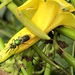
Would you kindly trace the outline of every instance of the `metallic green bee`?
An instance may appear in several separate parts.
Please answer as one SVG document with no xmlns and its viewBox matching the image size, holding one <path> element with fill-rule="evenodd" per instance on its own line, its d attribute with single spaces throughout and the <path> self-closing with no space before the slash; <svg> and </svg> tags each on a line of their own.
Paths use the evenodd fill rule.
<svg viewBox="0 0 75 75">
<path fill-rule="evenodd" d="M 10 49 L 14 49 L 18 46 L 19 49 L 19 45 L 23 44 L 29 40 L 30 38 L 30 36 L 28 35 L 24 35 L 24 36 L 17 39 L 12 42 L 14 43 L 11 43 L 9 48 L 6 52 L 6 54 L 9 50 Z"/>
</svg>

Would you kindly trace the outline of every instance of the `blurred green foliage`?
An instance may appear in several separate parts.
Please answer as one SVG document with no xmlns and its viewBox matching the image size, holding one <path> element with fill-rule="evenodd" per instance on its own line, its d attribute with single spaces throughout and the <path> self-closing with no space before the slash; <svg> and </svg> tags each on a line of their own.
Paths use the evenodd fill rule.
<svg viewBox="0 0 75 75">
<path fill-rule="evenodd" d="M 0 35 L 4 40 L 4 42 L 7 42 L 8 40 L 9 39 L 17 32 L 22 28 L 24 27 L 12 13 L 13 12 L 10 12 L 5 6 L 4 8 L 0 10 Z M 2 13 L 3 13 L 3 14 L 2 15 Z"/>
<path fill-rule="evenodd" d="M 29 49 L 19 54 L 17 54 L 15 55 L 5 62 L 1 64 L 0 65 L 0 66 L 5 69 L 3 70 L 7 70 L 5 71 L 9 73 L 13 73 L 13 72 L 16 74 L 13 75 L 19 75 L 17 71 L 19 71 L 19 74 L 21 70 L 20 69 L 18 61 L 20 60 L 20 63 L 21 61 L 24 65 L 25 70 L 27 71 L 29 75 L 31 75 L 32 71 L 34 74 L 35 75 L 37 75 L 37 73 L 41 73 L 38 75 L 43 75 L 44 71 L 44 70 L 41 69 L 46 68 L 46 62 L 39 57 L 37 53 L 36 55 L 36 51 L 35 53 L 32 48 L 29 48 Z M 21 22 L 19 22 L 17 18 L 13 15 L 13 13 L 8 10 L 7 7 L 4 7 L 4 8 L 0 10 L 0 38 L 1 36 L 6 44 L 10 38 L 21 29 L 24 27 Z M 66 43 L 66 44 L 69 46 L 64 49 L 64 50 L 68 52 L 70 54 L 72 54 L 73 48 L 74 45 L 75 47 L 74 41 L 67 37 L 60 34 L 57 39 L 58 41 L 62 41 Z M 62 56 L 62 59 L 56 52 L 55 54 L 55 58 L 52 60 L 55 62 L 63 67 L 63 68 L 71 73 L 70 66 L 67 62 L 67 61 L 64 60 Z M 37 46 L 43 51 L 49 51 L 48 49 L 50 48 L 46 48 L 46 44 L 47 45 L 44 41 L 40 40 L 41 41 L 37 42 Z M 63 71 L 59 70 L 54 67 L 52 67 L 51 71 L 52 71 L 51 75 L 63 75 L 63 74 L 65 75 Z M 27 0 L 13 0 L 14 3 L 18 6 L 19 6 L 25 2 Z M 50 37 L 54 35 L 52 34 L 50 34 Z M 70 0 L 66 0 L 69 2 L 70 2 Z M 36 60 L 32 58 L 37 58 Z M 36 64 L 33 62 L 36 61 Z M 16 68 L 15 72 L 13 71 Z M 51 44 L 50 44 L 51 46 L 53 45 Z M 23 75 L 22 73 L 21 75 Z"/>
<path fill-rule="evenodd" d="M 26 0 L 13 0 L 14 3 L 18 6 L 22 5 Z"/>
</svg>

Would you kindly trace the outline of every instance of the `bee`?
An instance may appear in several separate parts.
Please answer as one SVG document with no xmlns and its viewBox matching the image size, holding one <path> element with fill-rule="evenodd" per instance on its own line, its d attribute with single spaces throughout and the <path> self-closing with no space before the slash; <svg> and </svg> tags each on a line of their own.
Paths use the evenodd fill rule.
<svg viewBox="0 0 75 75">
<path fill-rule="evenodd" d="M 25 35 L 16 39 L 14 39 L 14 40 L 10 45 L 9 49 L 5 52 L 7 53 L 9 50 L 10 49 L 15 49 L 18 45 L 18 49 L 20 45 L 25 43 L 26 42 L 30 39 L 30 36 L 29 35 Z"/>
</svg>

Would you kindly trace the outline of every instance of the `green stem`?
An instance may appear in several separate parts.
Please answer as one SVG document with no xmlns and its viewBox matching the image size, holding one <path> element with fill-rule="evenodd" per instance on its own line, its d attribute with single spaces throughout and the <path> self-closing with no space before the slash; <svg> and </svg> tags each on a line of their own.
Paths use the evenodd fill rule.
<svg viewBox="0 0 75 75">
<path fill-rule="evenodd" d="M 75 68 L 75 60 L 70 54 L 65 51 L 54 41 L 54 45 L 55 49 L 60 56 L 64 56 L 63 57 L 71 66 Z M 56 40 L 56 34 L 54 37 L 54 40 Z"/>
<path fill-rule="evenodd" d="M 41 57 L 36 56 L 38 57 L 34 57 L 33 62 L 34 65 L 38 64 L 38 62 L 40 58 Z"/>
<path fill-rule="evenodd" d="M 24 67 L 22 66 L 20 67 L 23 74 L 24 75 L 28 75 L 28 74 Z M 24 63 L 22 61 L 18 60 L 18 65 L 22 65 Z"/>
<path fill-rule="evenodd" d="M 63 54 L 62 55 L 65 60 L 73 67 L 75 68 L 75 60 L 71 55 L 64 51 L 63 50 Z"/>
<path fill-rule="evenodd" d="M 72 3 L 75 8 L 75 0 L 71 0 Z"/>
<path fill-rule="evenodd" d="M 23 75 L 21 72 L 19 75 Z"/>
<path fill-rule="evenodd" d="M 46 40 L 50 39 L 50 37 L 38 27 L 29 19 L 26 15 L 21 12 L 18 12 L 17 8 L 18 8 L 12 1 L 11 3 L 7 5 L 7 8 L 19 19 L 17 20 L 21 20 L 19 21 L 23 23 L 22 24 L 28 28 L 32 33 L 39 37 L 43 39 L 47 39 Z"/>
<path fill-rule="evenodd" d="M 1 9 L 6 5 L 12 1 L 13 0 L 0 0 L 0 2 L 2 2 L 0 5 L 0 9 Z"/>
<path fill-rule="evenodd" d="M 75 48 L 75 42 L 74 40 L 73 45 L 72 56 L 73 57 L 74 57 L 75 51 L 74 52 Z M 74 69 L 75 68 L 71 67 L 71 75 L 74 75 Z"/>
<path fill-rule="evenodd" d="M 66 27 L 60 27 L 56 29 L 58 33 L 60 33 L 72 39 L 73 40 L 75 40 L 75 29 Z"/>
<path fill-rule="evenodd" d="M 0 38 L 0 49 L 1 51 L 4 47 L 4 43 L 1 37 Z"/>
<path fill-rule="evenodd" d="M 33 47 L 37 54 L 49 64 L 54 66 L 58 69 L 61 69 L 64 73 L 65 71 L 66 75 L 69 75 L 62 67 L 57 65 L 52 61 L 49 59 L 48 58 L 45 54 L 44 56 L 44 52 L 43 54 L 42 51 L 35 45 L 31 46 Z"/>
<path fill-rule="evenodd" d="M 25 67 L 21 67 L 21 72 L 22 70 L 23 75 L 28 75 L 25 69 L 23 68 Z"/>
<path fill-rule="evenodd" d="M 48 57 L 53 60 L 54 56 L 54 47 L 52 45 L 48 44 L 47 45 L 47 51 L 46 55 L 52 54 L 52 56 Z M 52 65 L 51 65 L 46 62 L 46 66 L 45 70 L 44 75 L 51 75 L 51 71 Z M 50 46 L 52 46 L 51 50 L 50 47 Z M 48 52 L 48 50 L 49 50 L 49 51 Z"/>
<path fill-rule="evenodd" d="M 44 68 L 43 66 L 42 70 L 34 72 L 33 74 L 38 75 L 42 74 L 44 72 Z"/>
<path fill-rule="evenodd" d="M 55 63 L 48 59 L 48 58 L 45 54 L 44 56 L 44 52 L 43 54 L 42 51 L 35 45 L 31 46 L 33 47 L 35 51 L 39 54 L 39 56 L 50 64 L 54 66 L 59 69 L 59 66 L 55 64 Z"/>
<path fill-rule="evenodd" d="M 51 75 L 51 68 L 52 66 L 50 64 L 46 63 L 46 67 L 45 70 L 44 75 Z"/>
</svg>

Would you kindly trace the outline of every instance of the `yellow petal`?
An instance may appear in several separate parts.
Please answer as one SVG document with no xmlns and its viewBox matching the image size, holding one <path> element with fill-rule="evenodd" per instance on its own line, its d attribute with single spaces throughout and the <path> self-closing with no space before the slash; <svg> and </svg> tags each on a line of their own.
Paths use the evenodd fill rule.
<svg viewBox="0 0 75 75">
<path fill-rule="evenodd" d="M 5 48 L 4 47 L 4 51 L 3 49 L 2 52 L 0 54 L 0 62 L 2 62 L 8 58 L 12 55 L 16 53 L 18 53 L 24 50 L 25 49 L 26 49 L 32 45 L 33 44 L 37 42 L 40 38 L 39 38 L 34 35 L 28 30 L 25 28 L 24 28 L 18 32 L 15 36 L 13 36 L 7 44 Z M 33 16 L 32 20 L 40 29 L 44 31 L 47 30 L 48 26 L 49 28 L 50 22 L 51 24 L 54 18 L 55 18 L 57 13 L 58 13 L 59 8 L 60 8 L 58 3 L 54 1 L 50 1 L 52 2 L 49 1 L 48 2 L 44 3 L 46 2 L 42 2 L 42 4 L 40 4 L 38 9 L 34 16 Z M 12 50 L 8 48 L 10 47 L 10 45 L 13 41 L 13 39 L 18 39 L 18 37 L 21 37 L 25 35 L 29 35 L 30 37 L 30 39 L 25 43 L 20 45 L 18 50 L 18 47 L 14 49 L 13 48 Z M 7 52 L 7 53 L 5 52 L 9 49 L 10 51 L 11 52 Z"/>
<path fill-rule="evenodd" d="M 61 26 L 66 26 L 70 27 L 75 28 L 75 17 L 72 13 L 68 12 L 63 12 L 61 13 L 55 18 L 53 23 L 50 25 L 46 31 L 47 32 L 48 32 L 57 27 L 63 25 Z"/>
<path fill-rule="evenodd" d="M 24 50 L 25 49 L 26 49 L 39 40 L 39 38 L 38 38 L 34 35 L 28 30 L 25 28 L 24 28 L 21 30 L 15 35 L 10 39 L 6 46 L 2 51 L 1 53 L 0 51 L 0 62 L 2 62 L 8 58 L 12 55 L 16 53 L 18 53 Z M 26 42 L 25 43 L 20 45 L 19 48 L 17 47 L 13 49 L 9 49 L 11 43 L 16 39 L 18 39 L 18 37 L 21 37 L 26 35 L 29 35 L 30 37 L 30 39 Z M 7 53 L 8 48 L 9 50 Z"/>
<path fill-rule="evenodd" d="M 18 11 L 23 11 L 26 16 L 27 14 L 27 18 L 28 17 L 31 19 L 35 13 L 38 7 L 39 7 L 39 3 L 44 0 L 39 0 L 41 1 L 37 0 L 27 0 L 25 3 L 17 8 Z"/>
<path fill-rule="evenodd" d="M 42 0 L 38 1 L 40 0 L 27 0 L 24 4 L 19 7 L 18 8 L 19 11 L 32 9 L 37 9 L 39 5 L 40 1 L 44 1 Z"/>
<path fill-rule="evenodd" d="M 64 0 L 53 0 L 59 3 L 62 7 L 63 8 L 65 8 L 69 10 L 70 12 L 75 11 L 75 8 L 73 7 L 74 6 Z"/>
<path fill-rule="evenodd" d="M 45 3 L 46 2 L 42 2 L 39 6 L 39 7 L 37 11 L 32 19 L 32 20 L 41 30 L 45 31 L 47 28 L 52 22 L 56 16 L 56 13 L 57 15 L 59 8 L 60 10 L 60 7 L 58 3 L 54 1 L 48 1 Z"/>
<path fill-rule="evenodd" d="M 30 20 L 34 15 L 36 13 L 36 9 L 32 10 L 25 10 L 24 13 Z"/>
</svg>

